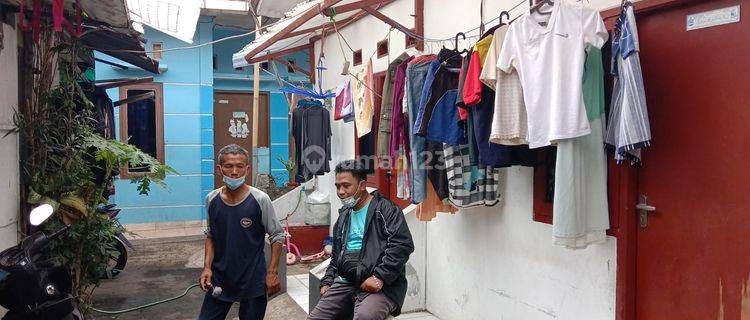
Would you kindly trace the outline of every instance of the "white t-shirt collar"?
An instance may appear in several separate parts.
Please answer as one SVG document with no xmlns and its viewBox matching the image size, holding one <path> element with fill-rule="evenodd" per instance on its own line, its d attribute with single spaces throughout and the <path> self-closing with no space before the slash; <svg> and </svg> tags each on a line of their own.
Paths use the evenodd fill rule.
<svg viewBox="0 0 750 320">
<path fill-rule="evenodd" d="M 537 13 L 526 12 L 526 18 L 524 22 L 529 23 L 534 31 L 540 34 L 548 33 L 553 30 L 554 25 L 558 15 L 559 9 L 562 5 L 563 0 L 556 0 L 553 6 L 551 7 L 552 11 L 547 21 L 547 25 L 545 26 L 540 25 L 539 22 L 543 22 L 543 20 L 537 20 L 538 17 L 545 17 Z"/>
</svg>

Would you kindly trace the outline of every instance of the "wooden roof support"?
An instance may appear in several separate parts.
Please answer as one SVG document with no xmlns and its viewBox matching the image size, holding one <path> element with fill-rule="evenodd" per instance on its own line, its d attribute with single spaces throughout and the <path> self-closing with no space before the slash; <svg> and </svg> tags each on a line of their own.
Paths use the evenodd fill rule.
<svg viewBox="0 0 750 320">
<path fill-rule="evenodd" d="M 148 76 L 150 77 L 132 78 L 105 79 L 95 81 L 96 86 L 105 89 L 107 89 L 124 86 L 135 84 L 153 82 L 153 76 Z"/>
<path fill-rule="evenodd" d="M 253 58 L 246 58 L 249 64 L 253 64 L 257 62 L 260 62 L 279 57 L 289 54 L 308 49 L 312 50 L 312 44 L 306 44 L 300 46 L 289 48 L 284 50 Z"/>
<path fill-rule="evenodd" d="M 289 38 L 302 35 L 305 35 L 309 33 L 317 30 L 324 29 L 333 28 L 334 26 L 333 22 L 328 23 L 313 27 L 292 32 L 288 34 L 285 38 Z M 336 22 L 337 25 L 348 23 L 353 17 L 350 17 Z"/>
<path fill-rule="evenodd" d="M 274 43 L 286 37 L 290 33 L 304 24 L 321 12 L 325 11 L 331 7 L 342 1 L 343 0 L 326 0 L 318 6 L 313 6 L 302 13 L 298 18 L 267 40 L 249 52 L 245 57 L 249 64 L 255 63 L 251 60 L 257 60 L 253 57 L 269 47 Z"/>
<path fill-rule="evenodd" d="M 400 24 L 394 20 L 381 13 L 375 9 L 368 7 L 364 7 L 363 10 L 382 21 L 391 26 L 403 32 L 407 33 L 414 33 L 411 29 L 404 26 Z"/>
<path fill-rule="evenodd" d="M 420 37 L 424 37 L 424 0 L 415 0 L 414 5 L 414 33 Z M 424 41 L 421 39 L 417 39 L 416 45 L 416 49 L 420 51 L 424 51 Z"/>
<path fill-rule="evenodd" d="M 307 70 L 306 70 L 295 64 L 293 64 L 288 60 L 284 58 L 280 57 L 275 57 L 270 59 L 281 63 L 282 63 L 296 71 L 304 74 L 308 76 L 309 78 L 312 74 Z"/>
<path fill-rule="evenodd" d="M 335 10 L 334 13 L 339 14 L 344 13 L 360 9 L 360 11 L 347 18 L 335 22 L 335 27 L 340 29 L 359 19 L 366 13 L 362 8 L 376 5 L 380 8 L 395 1 L 396 0 L 365 0 L 330 8 L 329 12 L 323 12 L 323 15 L 330 16 L 331 10 Z M 305 29 L 292 32 L 285 37 L 288 38 L 307 34 L 314 31 L 322 29 L 326 32 L 330 29 L 334 28 L 334 22 L 330 22 L 325 24 Z"/>
<path fill-rule="evenodd" d="M 335 14 L 340 14 L 349 12 L 377 5 L 386 5 L 391 3 L 396 0 L 363 0 L 359 1 L 334 7 L 332 7 L 327 10 L 322 12 L 322 14 L 329 17 Z"/>
</svg>

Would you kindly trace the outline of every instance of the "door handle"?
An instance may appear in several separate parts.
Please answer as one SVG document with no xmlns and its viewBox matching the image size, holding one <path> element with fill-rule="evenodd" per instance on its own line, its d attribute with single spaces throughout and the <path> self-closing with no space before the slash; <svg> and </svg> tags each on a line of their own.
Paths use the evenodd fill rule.
<svg viewBox="0 0 750 320">
<path fill-rule="evenodd" d="M 657 209 L 653 206 L 641 203 L 640 203 L 636 205 L 637 210 L 639 210 L 648 212 L 652 212 L 656 210 Z"/>
<path fill-rule="evenodd" d="M 639 224 L 641 228 L 646 228 L 648 225 L 648 214 L 656 211 L 656 207 L 648 204 L 646 195 L 639 195 L 639 202 L 636 206 L 639 216 Z"/>
</svg>

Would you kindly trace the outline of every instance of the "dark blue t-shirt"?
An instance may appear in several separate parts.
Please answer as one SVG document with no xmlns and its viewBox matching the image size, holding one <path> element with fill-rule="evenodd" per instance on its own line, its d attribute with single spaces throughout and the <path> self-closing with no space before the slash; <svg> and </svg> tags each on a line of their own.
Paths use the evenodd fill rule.
<svg viewBox="0 0 750 320">
<path fill-rule="evenodd" d="M 214 247 L 214 259 L 211 267 L 213 275 L 212 285 L 222 287 L 222 293 L 218 298 L 225 301 L 235 301 L 262 296 L 266 293 L 265 280 L 267 270 L 264 251 L 266 229 L 272 230 L 272 242 L 283 239 L 283 232 L 273 212 L 273 208 L 267 195 L 255 189 L 250 191 L 245 199 L 234 205 L 227 204 L 221 197 L 219 188 L 209 195 L 207 200 L 208 226 L 207 235 L 212 238 Z M 269 224 L 270 228 L 264 227 L 264 224 Z M 270 211 L 264 214 L 263 210 Z"/>
</svg>

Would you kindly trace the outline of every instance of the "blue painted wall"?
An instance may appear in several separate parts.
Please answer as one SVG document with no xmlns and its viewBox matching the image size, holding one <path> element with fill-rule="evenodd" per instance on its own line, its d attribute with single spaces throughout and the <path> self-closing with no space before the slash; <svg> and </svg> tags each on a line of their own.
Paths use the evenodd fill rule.
<svg viewBox="0 0 750 320">
<path fill-rule="evenodd" d="M 307 76 L 296 71 L 290 73 L 287 65 L 269 60 L 268 72 L 261 71 L 260 91 L 269 93 L 270 107 L 270 148 L 269 156 L 259 159 L 261 168 L 270 168 L 270 172 L 275 178 L 278 185 L 285 184 L 288 180 L 288 173 L 278 158 L 289 159 L 289 123 L 288 118 L 289 106 L 284 94 L 279 92 L 279 82 L 273 73 L 277 71 L 279 76 L 284 80 L 281 84 L 285 87 L 289 83 L 299 86 L 309 87 L 309 80 Z M 236 71 L 232 65 L 232 55 L 241 50 L 253 37 L 241 37 L 241 41 L 231 41 L 215 43 L 213 53 L 217 63 L 214 72 L 214 89 L 225 91 L 252 92 L 253 81 L 252 83 L 253 66 L 246 67 Z M 302 51 L 283 57 L 292 60 L 303 69 L 308 70 L 310 65 L 308 51 Z M 241 34 L 246 31 L 227 29 L 216 27 L 213 32 L 214 39 L 218 39 Z"/>
<path fill-rule="evenodd" d="M 253 37 L 244 37 L 188 50 L 164 51 L 160 65 L 167 70 L 157 76 L 136 68 L 122 70 L 102 63 L 96 62 L 96 79 L 151 76 L 163 85 L 165 162 L 180 173 L 167 177 L 168 190 L 154 187 L 150 196 L 138 196 L 135 186 L 127 180 L 116 180 L 116 193 L 114 200 L 123 210 L 120 216 L 123 223 L 137 223 L 198 220 L 205 219 L 204 197 L 214 187 L 213 95 L 215 90 L 252 92 L 252 66 L 238 72 L 231 67 L 231 55 L 251 41 Z M 261 90 L 269 93 L 271 105 L 270 154 L 262 159 L 265 168 L 275 175 L 279 184 L 286 183 L 288 176 L 280 162 L 275 159 L 280 155 L 288 159 L 289 138 L 288 113 L 289 107 L 283 94 L 278 93 L 279 86 L 274 76 L 262 73 Z M 195 45 L 243 32 L 216 28 L 211 17 L 201 16 L 194 38 Z M 188 44 L 144 25 L 148 49 L 153 42 L 162 42 L 164 49 L 188 46 Z M 288 74 L 286 66 L 279 64 L 278 69 L 284 80 L 299 84 L 309 83 L 307 77 L 297 72 Z M 288 57 L 305 69 L 310 64 L 305 51 Z M 108 93 L 113 101 L 119 100 L 119 89 L 109 89 Z M 96 51 L 95 57 L 126 64 Z M 115 110 L 116 122 L 119 127 L 119 110 Z M 214 55 L 218 67 L 214 70 Z"/>
</svg>

